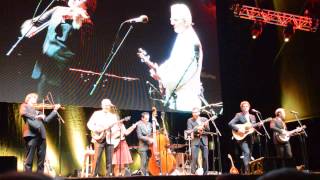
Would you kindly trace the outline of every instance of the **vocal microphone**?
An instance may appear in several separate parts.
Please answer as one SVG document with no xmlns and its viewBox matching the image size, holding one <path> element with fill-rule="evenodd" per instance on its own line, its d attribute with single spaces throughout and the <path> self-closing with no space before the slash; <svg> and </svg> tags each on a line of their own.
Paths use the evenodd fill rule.
<svg viewBox="0 0 320 180">
<path fill-rule="evenodd" d="M 144 15 L 142 15 L 136 18 L 133 18 L 125 21 L 125 23 L 147 23 L 148 21 L 148 16 Z"/>
<path fill-rule="evenodd" d="M 300 114 L 298 112 L 291 110 L 290 113 L 295 114 Z"/>
<path fill-rule="evenodd" d="M 254 109 L 251 109 L 252 112 L 256 113 L 260 113 L 260 112 Z"/>
</svg>

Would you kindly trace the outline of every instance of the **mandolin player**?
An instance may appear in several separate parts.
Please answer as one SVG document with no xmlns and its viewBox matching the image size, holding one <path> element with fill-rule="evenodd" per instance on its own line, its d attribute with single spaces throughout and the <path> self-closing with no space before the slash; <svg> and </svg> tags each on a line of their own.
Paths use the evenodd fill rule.
<svg viewBox="0 0 320 180">
<path fill-rule="evenodd" d="M 200 109 L 198 108 L 193 108 L 192 111 L 192 117 L 188 119 L 187 124 L 187 128 L 194 133 L 194 137 L 191 143 L 192 148 L 192 152 L 191 173 L 195 174 L 197 168 L 198 154 L 200 148 L 202 152 L 203 163 L 202 165 L 203 169 L 203 173 L 205 176 L 208 172 L 208 139 L 207 135 L 203 135 L 204 130 L 205 131 L 209 131 L 210 129 L 209 125 L 209 121 L 207 118 L 203 117 L 200 116 Z"/>
</svg>

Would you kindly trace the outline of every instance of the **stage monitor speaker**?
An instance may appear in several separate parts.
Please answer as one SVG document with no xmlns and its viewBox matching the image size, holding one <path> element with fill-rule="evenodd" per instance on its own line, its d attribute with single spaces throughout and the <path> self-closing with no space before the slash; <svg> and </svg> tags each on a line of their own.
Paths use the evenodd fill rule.
<svg viewBox="0 0 320 180">
<path fill-rule="evenodd" d="M 11 171 L 17 171 L 17 157 L 15 156 L 0 156 L 0 174 L 3 173 Z"/>
</svg>

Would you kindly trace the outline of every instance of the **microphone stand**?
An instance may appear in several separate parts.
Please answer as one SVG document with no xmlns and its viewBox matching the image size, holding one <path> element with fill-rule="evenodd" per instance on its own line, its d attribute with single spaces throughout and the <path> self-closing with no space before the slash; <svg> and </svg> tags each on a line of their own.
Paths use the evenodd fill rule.
<svg viewBox="0 0 320 180">
<path fill-rule="evenodd" d="M 61 147 L 61 143 L 62 129 L 62 124 L 66 123 L 65 122 L 61 116 L 58 112 L 57 110 L 56 114 L 57 112 L 58 120 L 58 140 L 59 156 L 59 176 L 61 176 L 61 163 L 62 159 L 61 152 L 62 151 Z M 55 104 L 53 98 L 52 93 L 50 92 L 48 92 L 47 100 L 48 100 L 50 104 Z"/>
<path fill-rule="evenodd" d="M 6 56 L 10 56 L 13 51 L 16 47 L 26 36 L 32 28 L 34 24 L 38 22 L 41 18 L 43 15 L 55 1 L 58 1 L 56 0 L 52 0 L 49 4 L 39 16 L 39 18 L 34 22 L 32 22 L 32 24 L 28 30 L 27 30 L 25 34 L 21 34 L 23 35 L 17 38 L 19 39 L 14 43 L 10 49 L 6 54 Z M 35 15 L 37 10 L 38 10 L 38 8 L 40 5 L 41 1 L 42 2 L 41 0 L 37 6 L 36 10 L 33 15 L 32 20 L 33 21 Z"/>
<path fill-rule="evenodd" d="M 196 62 L 197 60 L 197 64 L 198 62 L 199 55 L 198 57 L 197 52 L 194 57 L 188 66 L 185 70 L 183 74 L 176 85 L 172 92 L 171 92 L 169 97 L 166 101 L 165 99 L 164 106 L 165 108 L 169 106 L 170 102 L 170 99 L 173 98 L 174 98 L 175 110 L 177 109 L 177 105 L 176 102 L 177 96 L 175 92 L 176 92 L 182 81 L 184 77 L 195 60 Z M 195 74 L 198 70 L 194 73 Z"/>
<path fill-rule="evenodd" d="M 128 30 L 118 46 L 117 47 L 114 53 L 111 49 L 111 51 L 108 58 L 107 59 L 105 64 L 106 64 L 101 73 L 100 74 L 99 78 L 98 79 L 93 86 L 91 90 L 89 95 L 93 95 L 94 91 L 96 90 L 97 86 L 100 82 L 102 78 L 106 72 L 114 58 L 118 51 L 129 34 L 133 28 L 133 24 L 132 26 L 131 24 Z M 125 22 L 124 22 L 122 23 L 121 23 L 120 27 L 118 32 L 119 32 L 121 28 Z"/>
<path fill-rule="evenodd" d="M 217 135 L 217 148 L 218 154 L 216 159 L 214 155 L 215 151 L 213 148 L 213 171 L 215 171 L 215 160 L 218 159 L 219 170 L 219 174 L 222 173 L 222 168 L 221 155 L 220 142 L 220 138 L 222 135 L 220 131 L 216 125 L 215 121 L 213 117 L 216 116 L 217 116 L 213 108 L 210 108 L 209 111 L 211 112 L 207 112 L 209 118 L 212 118 L 211 121 L 215 129 L 216 134 L 212 134 L 212 143 L 216 142 L 214 140 L 214 135 Z M 206 99 L 202 96 L 204 95 L 203 94 L 199 95 L 200 100 L 205 104 L 205 106 L 209 107 L 210 106 Z M 223 111 L 221 108 L 220 115 Z"/>
<path fill-rule="evenodd" d="M 268 145 L 268 139 L 270 139 L 270 136 L 265 127 L 264 123 L 262 123 L 262 126 L 264 130 L 265 134 L 267 138 L 265 138 L 265 155 L 264 155 L 265 157 L 269 156 Z M 262 122 L 261 113 L 257 111 L 258 112 L 255 112 L 258 118 L 259 122 Z M 257 131 L 260 136 L 262 134 L 260 133 L 259 133 L 256 129 L 256 133 Z M 260 144 L 260 139 L 259 142 Z M 260 148 L 260 145 L 259 146 Z"/>
<path fill-rule="evenodd" d="M 305 141 L 308 136 L 305 130 L 304 129 L 302 124 L 298 117 L 298 113 L 293 113 L 295 117 L 295 118 L 299 124 L 302 129 L 302 131 L 303 133 L 299 135 L 300 144 L 301 148 L 300 146 L 302 153 L 303 163 L 305 167 L 305 168 L 308 172 L 309 167 L 308 167 L 307 150 L 306 143 Z"/>
</svg>

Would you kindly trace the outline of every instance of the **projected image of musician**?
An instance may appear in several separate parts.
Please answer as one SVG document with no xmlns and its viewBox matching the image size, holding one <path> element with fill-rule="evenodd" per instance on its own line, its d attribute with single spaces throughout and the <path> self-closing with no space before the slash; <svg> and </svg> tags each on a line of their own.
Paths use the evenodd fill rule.
<svg viewBox="0 0 320 180">
<path fill-rule="evenodd" d="M 47 28 L 47 32 L 42 47 L 42 54 L 37 60 L 32 73 L 32 78 L 38 80 L 37 89 L 39 96 L 42 97 L 44 93 L 50 91 L 57 95 L 58 101 L 63 88 L 72 82 L 66 82 L 67 71 L 70 64 L 76 64 L 80 58 L 85 58 L 88 51 L 89 46 L 93 33 L 93 23 L 91 18 L 96 8 L 96 0 L 68 0 L 68 7 L 60 6 L 54 7 L 43 14 L 31 19 L 25 21 L 21 27 L 21 33 L 27 37 L 31 38 L 40 31 Z"/>
<path fill-rule="evenodd" d="M 140 51 L 138 55 L 147 62 L 148 66 L 152 69 L 150 71 L 152 78 L 158 81 L 160 90 L 165 96 L 166 103 L 170 109 L 186 111 L 191 111 L 193 107 L 201 107 L 201 101 L 199 97 L 202 87 L 200 77 L 202 66 L 202 59 L 203 59 L 201 43 L 192 25 L 192 16 L 189 8 L 184 4 L 175 4 L 171 6 L 171 16 L 170 21 L 177 36 L 169 58 L 159 66 L 155 63 L 151 63 L 148 58 L 147 61 L 145 54 Z"/>
<path fill-rule="evenodd" d="M 118 116 L 113 107 L 114 106 L 111 102 L 110 99 L 103 99 L 101 102 L 101 106 L 102 110 L 95 111 L 90 118 L 87 124 L 88 129 L 92 131 L 92 140 L 94 144 L 95 150 L 95 156 L 94 158 L 95 160 L 93 176 L 97 176 L 99 172 L 99 168 L 102 156 L 103 151 L 105 150 L 106 160 L 107 176 L 111 176 L 113 174 L 112 169 L 112 158 L 114 150 L 114 147 L 110 141 L 107 142 L 106 137 L 109 132 L 113 130 L 110 129 L 114 128 L 114 125 L 118 123 Z"/>
<path fill-rule="evenodd" d="M 251 148 L 250 148 L 253 142 L 252 138 L 254 137 L 252 135 L 254 131 L 253 127 L 256 126 L 261 126 L 263 122 L 256 123 L 256 117 L 253 115 L 249 113 L 250 107 L 250 103 L 247 101 L 241 101 L 240 106 L 241 112 L 237 113 L 234 118 L 230 121 L 228 125 L 230 126 L 233 131 L 234 137 L 235 140 L 236 138 L 237 143 L 240 147 L 242 151 L 243 158 L 243 162 L 246 174 L 249 174 L 249 164 L 251 157 Z"/>
<path fill-rule="evenodd" d="M 277 157 L 282 158 L 284 158 L 289 159 L 287 158 L 292 158 L 292 154 L 291 147 L 289 140 L 290 139 L 286 137 L 290 137 L 289 133 L 287 130 L 287 129 L 286 125 L 284 121 L 286 116 L 285 110 L 282 108 L 278 108 L 277 110 L 276 108 L 275 115 L 276 116 L 270 123 L 270 128 L 273 132 L 273 141 L 275 146 Z M 280 138 L 283 137 L 285 138 Z"/>
<path fill-rule="evenodd" d="M 192 109 L 192 117 L 187 120 L 187 129 L 194 133 L 194 137 L 192 141 L 191 140 L 192 155 L 191 168 L 191 172 L 192 174 L 196 174 L 197 166 L 198 159 L 199 149 L 201 149 L 202 155 L 202 160 L 203 175 L 207 175 L 209 166 L 208 165 L 208 136 L 203 134 L 204 131 L 210 131 L 209 122 L 208 118 L 202 117 L 200 115 L 200 109 L 196 107 Z"/>
</svg>

